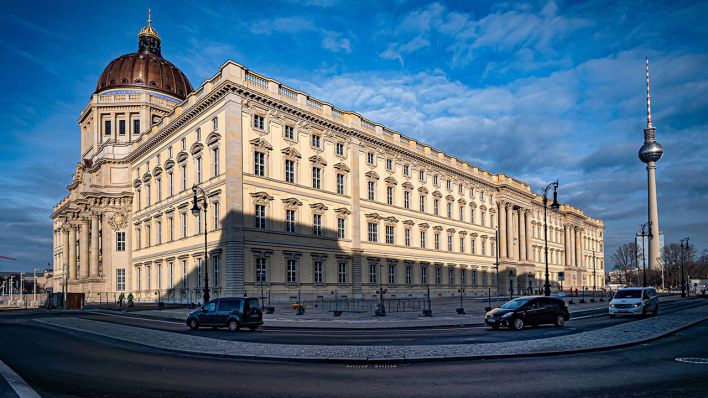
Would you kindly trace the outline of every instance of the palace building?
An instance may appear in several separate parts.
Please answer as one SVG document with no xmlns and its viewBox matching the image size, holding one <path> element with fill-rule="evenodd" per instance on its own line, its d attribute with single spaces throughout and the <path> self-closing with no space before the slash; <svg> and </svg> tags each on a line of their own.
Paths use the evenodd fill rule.
<svg viewBox="0 0 708 398">
<path fill-rule="evenodd" d="M 84 292 L 88 301 L 113 300 L 119 292 L 132 293 L 138 301 L 200 302 L 205 275 L 214 296 L 270 293 L 273 300 L 288 300 L 299 294 L 304 298 L 374 298 L 382 285 L 388 297 L 418 297 L 429 288 L 433 295 L 486 294 L 488 290 L 517 294 L 540 290 L 545 278 L 543 198 L 527 184 L 504 174 L 494 174 L 346 110 L 342 110 L 229 60 L 195 91 L 184 73 L 162 56 L 160 38 L 150 22 L 139 33 L 138 51 L 113 59 L 100 75 L 94 94 L 78 118 L 82 153 L 67 194 L 53 209 L 55 291 Z M 564 203 L 557 212 L 548 209 L 548 262 L 554 291 L 562 272 L 565 288 L 604 287 L 604 223 Z M 205 191 L 207 208 L 192 215 L 194 184 Z"/>
</svg>

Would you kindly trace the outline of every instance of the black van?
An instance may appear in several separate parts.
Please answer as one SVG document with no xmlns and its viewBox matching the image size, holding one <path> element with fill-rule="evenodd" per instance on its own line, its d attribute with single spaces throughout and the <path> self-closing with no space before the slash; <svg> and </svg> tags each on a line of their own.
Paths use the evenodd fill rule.
<svg viewBox="0 0 708 398">
<path fill-rule="evenodd" d="M 228 327 L 230 331 L 237 331 L 242 327 L 246 327 L 253 331 L 263 324 L 260 304 L 258 298 L 217 298 L 208 302 L 199 309 L 190 313 L 187 318 L 186 324 L 193 330 L 197 330 L 200 326 L 223 327 Z"/>
<path fill-rule="evenodd" d="M 524 297 L 515 299 L 508 302 L 499 307 L 492 310 L 487 313 L 484 320 L 485 324 L 495 329 L 502 325 L 517 330 L 521 330 L 527 325 L 553 324 L 561 328 L 570 317 L 567 306 L 563 299 L 556 297 L 543 297 Z"/>
</svg>

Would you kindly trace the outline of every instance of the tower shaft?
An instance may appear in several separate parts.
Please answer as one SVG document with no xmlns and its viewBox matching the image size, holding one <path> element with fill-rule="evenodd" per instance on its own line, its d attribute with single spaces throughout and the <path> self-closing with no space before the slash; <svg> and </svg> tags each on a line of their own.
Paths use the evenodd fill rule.
<svg viewBox="0 0 708 398">
<path fill-rule="evenodd" d="M 660 254 L 660 235 L 658 213 L 658 209 L 656 189 L 656 163 L 653 161 L 647 164 L 648 190 L 648 219 L 650 222 L 649 254 L 649 269 L 658 269 L 659 267 L 658 261 Z"/>
</svg>

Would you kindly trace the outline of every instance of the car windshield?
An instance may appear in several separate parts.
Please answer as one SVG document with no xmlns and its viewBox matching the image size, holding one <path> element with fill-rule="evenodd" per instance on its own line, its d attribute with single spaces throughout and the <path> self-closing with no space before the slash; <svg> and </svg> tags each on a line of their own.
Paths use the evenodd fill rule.
<svg viewBox="0 0 708 398">
<path fill-rule="evenodd" d="M 500 308 L 507 309 L 517 309 L 521 307 L 529 301 L 531 299 L 516 299 L 511 301 L 510 301 L 502 305 Z"/>
<path fill-rule="evenodd" d="M 626 298 L 641 298 L 642 294 L 642 290 L 638 289 L 622 289 L 624 290 L 618 290 L 614 297 L 615 299 Z"/>
</svg>

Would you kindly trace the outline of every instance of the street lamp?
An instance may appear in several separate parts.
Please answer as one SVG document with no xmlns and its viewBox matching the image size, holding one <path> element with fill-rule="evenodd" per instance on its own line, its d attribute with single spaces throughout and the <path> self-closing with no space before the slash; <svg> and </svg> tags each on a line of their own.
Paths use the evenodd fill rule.
<svg viewBox="0 0 708 398">
<path fill-rule="evenodd" d="M 593 249 L 593 291 L 592 295 L 591 302 L 595 303 L 595 299 L 596 281 L 596 275 L 595 252 Z"/>
<path fill-rule="evenodd" d="M 385 316 L 386 314 L 385 306 L 384 302 L 383 293 L 383 281 L 384 275 L 383 264 L 379 264 L 379 302 L 378 307 L 375 313 L 378 316 Z"/>
<path fill-rule="evenodd" d="M 653 238 L 651 231 L 651 226 L 652 224 L 650 220 L 649 222 L 645 223 L 641 226 L 641 233 L 635 235 L 642 237 L 642 246 L 643 252 L 642 250 L 643 266 L 643 287 L 647 287 L 646 272 L 646 264 L 645 241 L 645 237 Z M 648 228 L 648 232 L 646 232 L 647 226 Z"/>
<path fill-rule="evenodd" d="M 553 188 L 553 201 L 550 206 L 552 210 L 557 210 L 561 207 L 557 201 L 557 196 L 558 180 L 557 180 L 547 185 L 543 192 L 544 218 L 544 243 L 545 253 L 544 257 L 545 261 L 545 272 L 544 295 L 549 297 L 551 293 L 549 277 L 548 256 L 547 231 L 547 200 L 548 202 L 547 194 L 549 189 Z"/>
<path fill-rule="evenodd" d="M 196 217 L 199 217 L 200 213 L 199 199 L 197 195 L 197 190 L 201 191 L 202 197 L 202 201 L 201 205 L 204 212 L 204 279 L 203 300 L 204 306 L 210 299 L 208 274 L 207 249 L 207 209 L 208 205 L 206 192 L 200 187 L 199 188 L 195 183 L 192 188 L 193 194 L 193 205 L 190 212 Z"/>
<path fill-rule="evenodd" d="M 684 298 L 686 297 L 684 273 L 685 251 L 688 250 L 689 246 L 689 237 L 680 240 L 681 248 L 681 297 Z"/>
</svg>

